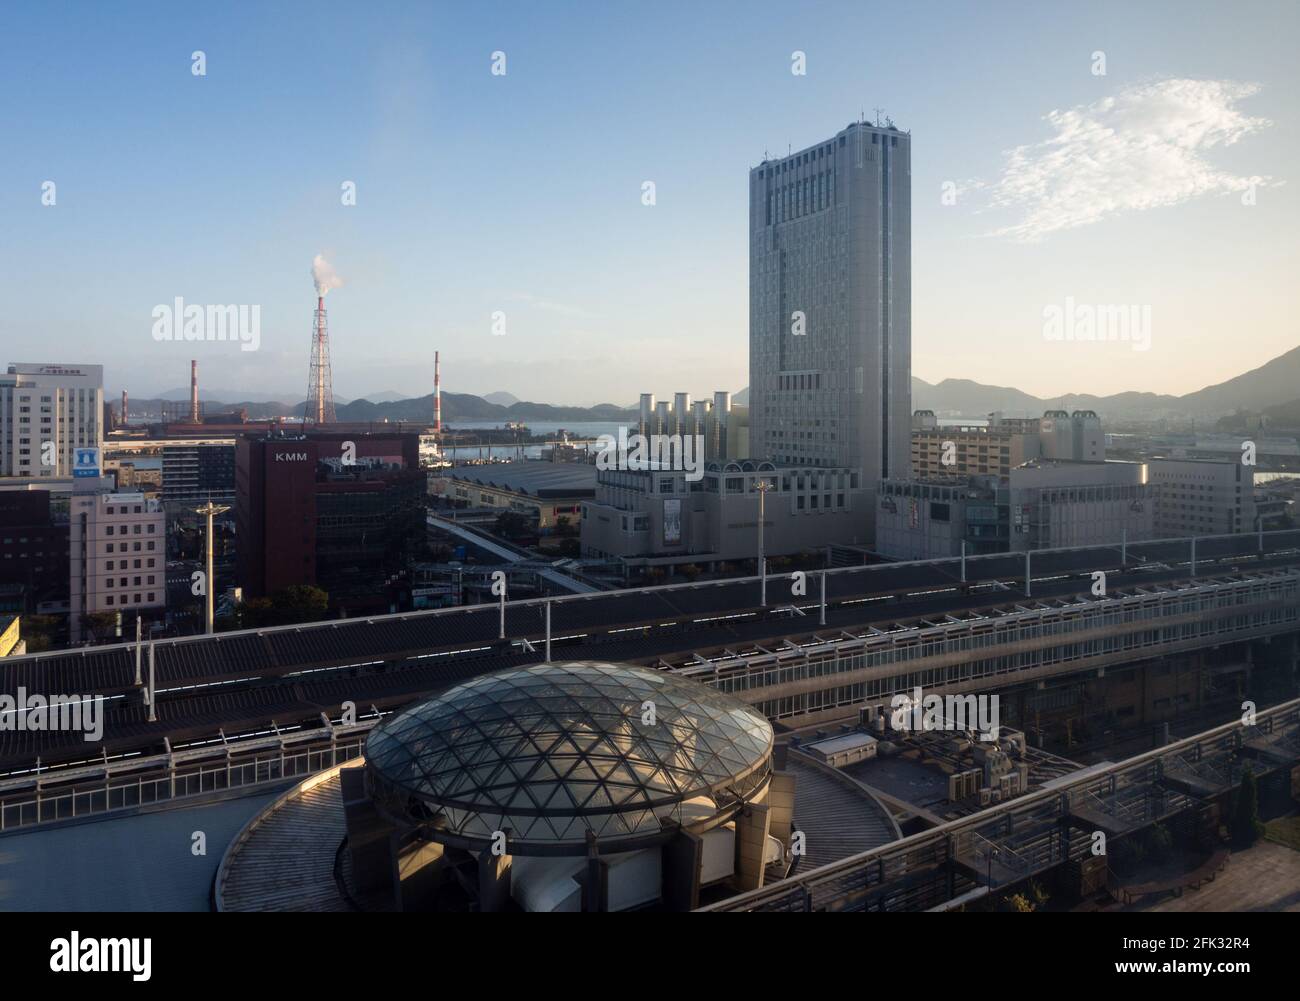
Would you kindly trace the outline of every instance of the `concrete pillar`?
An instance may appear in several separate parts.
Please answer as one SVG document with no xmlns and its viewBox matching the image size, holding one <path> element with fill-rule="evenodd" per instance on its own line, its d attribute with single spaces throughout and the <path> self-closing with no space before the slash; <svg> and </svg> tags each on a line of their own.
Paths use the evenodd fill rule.
<svg viewBox="0 0 1300 1001">
<path fill-rule="evenodd" d="M 765 878 L 765 866 L 764 861 L 767 836 L 770 830 L 771 808 L 765 803 L 750 803 L 736 819 L 736 833 L 737 857 L 735 881 L 736 889 L 740 892 L 763 887 Z"/>
<path fill-rule="evenodd" d="M 351 856 L 353 884 L 359 894 L 375 893 L 397 898 L 397 863 L 393 825 L 377 811 L 364 789 L 364 768 L 359 766 L 343 768 L 340 772 L 341 793 L 348 839 L 348 848 Z"/>
<path fill-rule="evenodd" d="M 442 864 L 444 845 L 417 839 L 406 844 L 397 851 L 396 863 L 398 888 L 397 903 L 401 911 L 421 911 L 438 889 L 442 881 L 444 873 Z"/>
<path fill-rule="evenodd" d="M 699 906 L 699 898 L 703 857 L 703 837 L 680 829 L 662 848 L 662 898 L 665 909 L 674 912 L 683 912 L 693 910 Z"/>
<path fill-rule="evenodd" d="M 512 856 L 508 854 L 495 855 L 489 850 L 483 850 L 478 858 L 479 909 L 484 912 L 499 912 L 507 909 L 511 898 L 511 884 Z"/>
<path fill-rule="evenodd" d="M 791 772 L 775 772 L 772 777 L 767 799 L 771 812 L 769 833 L 788 848 L 793 828 L 796 776 Z"/>
<path fill-rule="evenodd" d="M 582 911 L 587 912 L 608 912 L 608 864 L 599 858 L 597 838 L 589 829 L 587 833 L 587 862 L 581 878 L 582 892 Z"/>
</svg>

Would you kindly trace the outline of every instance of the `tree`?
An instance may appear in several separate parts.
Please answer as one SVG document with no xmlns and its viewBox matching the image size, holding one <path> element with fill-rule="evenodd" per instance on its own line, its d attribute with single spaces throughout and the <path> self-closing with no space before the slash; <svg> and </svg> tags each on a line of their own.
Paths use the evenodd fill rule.
<svg viewBox="0 0 1300 1001">
<path fill-rule="evenodd" d="M 89 613 L 85 618 L 85 625 L 95 642 L 108 642 L 115 637 L 117 618 L 116 613 L 110 612 Z"/>
<path fill-rule="evenodd" d="M 20 625 L 20 633 L 26 644 L 26 648 L 29 653 L 41 652 L 63 644 L 67 637 L 59 635 L 66 632 L 66 622 L 61 622 L 60 617 L 49 615 L 32 615 L 22 617 Z"/>
<path fill-rule="evenodd" d="M 1250 848 L 1264 832 L 1264 826 L 1258 816 L 1258 794 L 1257 781 L 1248 765 L 1243 772 L 1241 785 L 1237 793 L 1232 826 L 1232 839 L 1234 847 L 1241 849 Z"/>
<path fill-rule="evenodd" d="M 532 534 L 533 529 L 530 520 L 518 512 L 510 511 L 503 511 L 498 515 L 494 525 L 494 533 L 506 539 L 512 539 Z"/>
<path fill-rule="evenodd" d="M 567 538 L 576 533 L 571 520 L 567 515 L 561 515 L 556 520 L 556 534 L 562 538 Z"/>
<path fill-rule="evenodd" d="M 266 597 L 250 599 L 242 604 L 239 611 L 241 622 L 244 628 L 258 628 L 323 620 L 327 616 L 329 599 L 328 594 L 320 588 L 308 585 L 293 585 Z"/>
</svg>

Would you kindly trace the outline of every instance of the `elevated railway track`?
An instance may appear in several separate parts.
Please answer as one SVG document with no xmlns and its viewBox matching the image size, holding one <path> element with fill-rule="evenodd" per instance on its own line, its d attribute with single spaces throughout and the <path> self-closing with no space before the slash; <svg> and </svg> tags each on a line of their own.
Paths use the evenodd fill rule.
<svg viewBox="0 0 1300 1001">
<path fill-rule="evenodd" d="M 136 648 L 129 644 L 0 660 L 0 694 L 28 691 L 105 698 L 104 739 L 90 745 L 81 733 L 0 727 L 0 778 L 20 779 L 101 762 L 313 729 L 340 717 L 347 702 L 363 717 L 382 713 L 476 674 L 537 661 L 549 650 L 553 658 L 623 660 L 688 671 L 758 702 L 776 701 L 773 718 L 805 712 L 778 704 L 817 689 L 819 673 L 762 686 L 738 679 L 792 658 L 844 675 L 851 693 L 882 665 L 869 659 L 888 640 L 892 651 L 914 644 L 928 657 L 946 655 L 953 664 L 973 661 L 969 648 L 925 649 L 964 631 L 974 636 L 1049 615 L 1062 619 L 1104 599 L 1092 594 L 1093 572 L 1105 572 L 1108 596 L 1141 599 L 1160 591 L 1213 584 L 1239 594 L 1247 581 L 1272 581 L 1276 601 L 1297 603 L 1288 583 L 1300 569 L 1300 531 L 1197 539 L 1182 540 L 1034 553 L 1027 585 L 1024 556 L 1002 556 L 845 568 L 808 573 L 803 595 L 793 595 L 790 576 L 768 576 L 766 607 L 760 604 L 757 577 L 506 603 L 504 614 L 496 604 L 161 641 L 153 644 L 156 700 L 152 721 L 137 680 Z M 979 677 L 939 679 L 945 683 L 983 683 Z M 141 653 L 140 681 L 147 682 L 147 654 Z M 1006 670 L 994 669 L 987 682 L 1005 681 Z M 1053 669 L 1081 669 L 1064 660 Z"/>
</svg>

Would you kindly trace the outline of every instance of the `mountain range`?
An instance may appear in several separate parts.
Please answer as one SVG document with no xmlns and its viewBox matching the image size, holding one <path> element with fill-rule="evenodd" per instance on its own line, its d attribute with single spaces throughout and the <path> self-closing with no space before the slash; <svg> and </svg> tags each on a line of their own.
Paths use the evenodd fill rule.
<svg viewBox="0 0 1300 1001">
<path fill-rule="evenodd" d="M 1239 411 L 1264 412 L 1278 422 L 1289 421 L 1300 412 L 1300 346 L 1253 370 L 1185 395 L 1128 392 L 1110 395 L 1072 394 L 1042 399 L 1012 387 L 990 386 L 967 379 L 946 379 L 934 384 L 912 377 L 912 408 L 931 409 L 941 416 L 980 418 L 997 410 L 1008 416 L 1039 416 L 1047 409 L 1092 409 L 1107 421 L 1170 418 L 1213 419 Z M 482 395 L 442 393 L 442 415 L 445 422 L 474 420 L 501 423 L 508 421 L 619 421 L 633 418 L 637 408 L 605 404 L 589 407 L 566 407 L 522 401 L 506 391 Z M 336 416 L 341 421 L 428 421 L 433 413 L 433 394 L 409 399 L 391 391 L 346 402 L 336 396 Z M 251 418 L 302 415 L 305 403 L 284 403 L 265 396 L 241 399 L 238 393 L 216 391 L 203 397 L 208 412 L 245 406 Z M 171 401 L 188 398 L 188 390 L 171 390 L 161 398 Z M 156 408 L 157 400 L 132 401 L 132 410 Z M 732 395 L 735 403 L 748 404 L 747 387 Z M 241 400 L 227 403 L 216 400 Z"/>
</svg>

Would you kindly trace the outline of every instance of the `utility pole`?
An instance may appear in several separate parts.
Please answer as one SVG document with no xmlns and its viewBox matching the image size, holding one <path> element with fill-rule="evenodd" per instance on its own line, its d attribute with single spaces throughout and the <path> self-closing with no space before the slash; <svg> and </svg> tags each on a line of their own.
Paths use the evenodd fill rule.
<svg viewBox="0 0 1300 1001">
<path fill-rule="evenodd" d="M 148 688 L 147 693 L 149 709 L 148 722 L 156 721 L 155 653 L 154 643 L 150 643 L 148 655 Z"/>
<path fill-rule="evenodd" d="M 136 687 L 142 685 L 141 668 L 141 661 L 142 651 L 141 642 L 142 622 L 138 611 L 135 624 L 136 629 L 135 646 L 135 674 L 134 683 Z"/>
<path fill-rule="evenodd" d="M 205 630 L 208 635 L 214 633 L 214 591 L 213 568 L 213 515 L 224 513 L 230 510 L 229 506 L 215 505 L 209 500 L 204 506 L 195 509 L 195 513 L 206 516 L 206 572 L 204 581 L 205 595 Z"/>
</svg>

